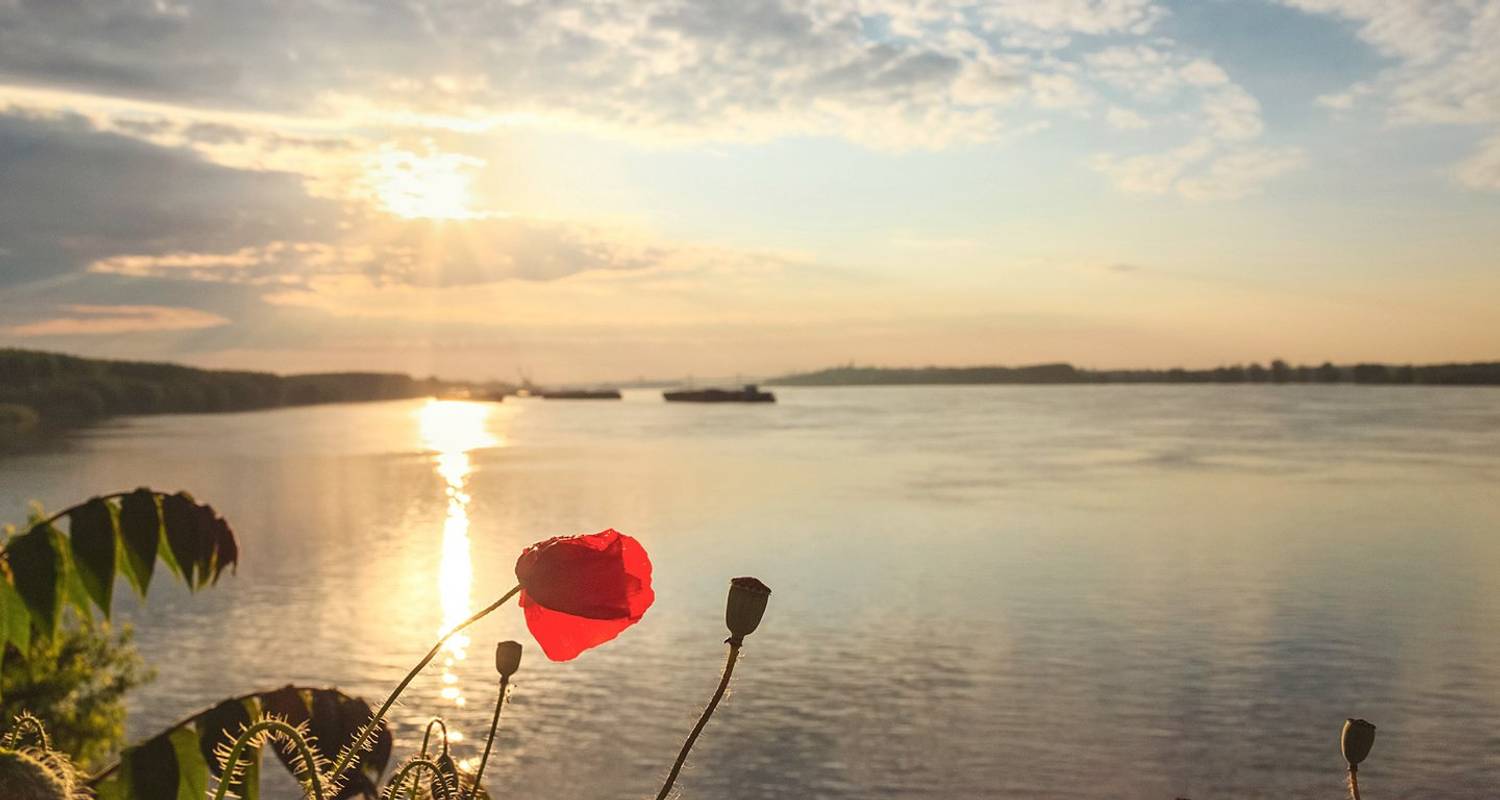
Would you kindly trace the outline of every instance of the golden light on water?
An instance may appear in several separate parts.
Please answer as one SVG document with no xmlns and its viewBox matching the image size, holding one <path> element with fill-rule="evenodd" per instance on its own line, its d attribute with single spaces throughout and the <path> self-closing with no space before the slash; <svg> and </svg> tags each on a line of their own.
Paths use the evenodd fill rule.
<svg viewBox="0 0 1500 800">
<path fill-rule="evenodd" d="M 468 482 L 472 469 L 469 451 L 499 444 L 499 439 L 488 430 L 493 406 L 487 403 L 431 400 L 418 411 L 419 431 L 424 446 L 435 451 L 434 463 L 437 474 L 444 480 L 447 502 L 442 531 L 438 589 L 443 619 L 438 634 L 445 632 L 473 613 L 472 599 L 473 567 L 471 555 Z M 462 633 L 451 638 L 443 647 L 441 695 L 460 709 L 466 704 L 455 665 L 466 658 L 470 637 Z M 456 742 L 464 739 L 461 731 L 450 729 L 449 740 Z"/>
</svg>

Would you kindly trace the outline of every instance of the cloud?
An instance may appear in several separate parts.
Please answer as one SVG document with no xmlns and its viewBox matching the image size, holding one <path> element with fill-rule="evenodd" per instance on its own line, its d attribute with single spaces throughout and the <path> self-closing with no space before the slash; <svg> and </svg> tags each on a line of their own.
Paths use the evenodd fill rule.
<svg viewBox="0 0 1500 800">
<path fill-rule="evenodd" d="M 1372 80 L 1358 82 L 1347 90 L 1320 98 L 1320 104 L 1342 112 L 1368 101 L 1378 102 L 1386 119 L 1394 124 L 1487 126 L 1490 134 L 1475 153 L 1456 168 L 1455 175 L 1462 184 L 1479 189 L 1500 189 L 1487 165 L 1492 165 L 1494 135 L 1500 134 L 1500 7 L 1500 3 L 1469 0 L 1281 0 L 1284 4 L 1312 13 L 1331 15 L 1353 24 L 1360 39 L 1395 63 Z"/>
<path fill-rule="evenodd" d="M 1172 147 L 1144 152 L 1095 154 L 1087 162 L 1126 192 L 1175 195 L 1192 200 L 1227 200 L 1254 193 L 1266 182 L 1305 163 L 1300 151 L 1293 148 L 1272 149 L 1255 144 L 1265 130 L 1259 101 L 1231 78 L 1220 65 L 1202 56 L 1154 44 L 1114 45 L 1089 54 L 1084 61 L 1097 78 L 1134 106 L 1112 105 L 1104 112 L 1104 120 L 1114 128 L 1126 130 L 1156 129 L 1163 135 L 1177 134 L 1182 140 Z"/>
<path fill-rule="evenodd" d="M 1470 38 L 1470 27 L 1477 17 L 1494 11 L 1483 7 L 1488 4 L 1461 0 L 1281 0 L 1282 4 L 1305 11 L 1338 16 L 1356 23 L 1360 37 L 1386 55 L 1408 61 L 1423 63 L 1437 63 L 1449 57 L 1453 49 L 1466 43 Z"/>
<path fill-rule="evenodd" d="M 1303 166 L 1307 159 L 1300 149 L 1283 147 L 1254 147 L 1234 150 L 1215 159 L 1201 171 L 1177 181 L 1177 189 L 1183 196 L 1194 199 L 1231 199 L 1245 196 L 1256 191 L 1267 181 Z"/>
<path fill-rule="evenodd" d="M 485 4 L 426 4 L 373 0 L 363 13 L 267 0 L 221 3 L 109 0 L 78 6 L 28 0 L 0 11 L 0 81 L 165 106 L 155 116 L 136 108 L 94 120 L 103 129 L 197 152 L 214 163 L 244 169 L 276 169 L 303 174 L 308 191 L 319 197 L 347 197 L 359 191 L 362 171 L 385 137 L 423 130 L 479 132 L 510 124 L 564 125 L 653 144 L 761 141 L 791 136 L 834 136 L 877 149 L 907 150 L 1012 140 L 1062 117 L 1074 122 L 1093 120 L 1114 130 L 1151 130 L 1158 158 L 1204 135 L 1224 145 L 1225 155 L 1260 136 L 1263 128 L 1259 102 L 1208 57 L 1159 34 L 1168 10 L 1158 0 L 924 0 L 699 0 L 556 0 L 546 3 L 506 0 Z M 335 121 L 333 131 L 294 131 L 298 119 Z"/>
<path fill-rule="evenodd" d="M 1147 34 L 1167 12 L 1150 0 L 1053 0 L 1049 2 L 1036 2 L 1032 0 L 1002 0 L 978 7 L 978 13 L 989 29 L 1029 28 L 1038 31 L 1068 35 L 1101 35 L 1115 33 Z"/>
<path fill-rule="evenodd" d="M 1343 91 L 1321 95 L 1314 100 L 1318 105 L 1336 112 L 1345 112 L 1353 109 L 1375 90 L 1370 84 L 1361 82 L 1353 85 Z"/>
<path fill-rule="evenodd" d="M 1113 127 L 1124 130 L 1142 130 L 1150 127 L 1150 122 L 1141 114 L 1130 109 L 1113 106 L 1106 112 L 1106 121 Z"/>
<path fill-rule="evenodd" d="M 658 269 L 701 257 L 723 261 L 725 257 L 631 231 L 562 221 L 496 216 L 459 220 L 403 219 L 378 210 L 379 197 L 334 200 L 312 196 L 297 175 L 213 165 L 186 147 L 163 147 L 102 130 L 78 115 L 41 115 L 10 112 L 0 116 L 0 242 L 0 283 L 15 283 L 82 272 L 129 277 L 234 284 L 296 286 L 317 275 L 357 274 L 379 282 L 437 286 L 478 284 L 511 279 L 547 281 L 589 271 Z M 416 174 L 408 185 L 425 187 L 428 175 Z"/>
<path fill-rule="evenodd" d="M 407 220 L 383 218 L 338 232 L 336 239 L 320 241 L 279 241 L 228 251 L 179 251 L 153 255 L 124 253 L 96 260 L 87 267 L 90 273 L 145 278 L 164 278 L 216 283 L 295 288 L 308 285 L 319 276 L 356 275 L 380 285 L 398 284 L 435 287 L 479 285 L 511 280 L 551 281 L 589 272 L 671 269 L 700 260 L 710 262 L 758 258 L 656 240 L 634 232 L 537 219 L 493 218 L 459 221 Z"/>
<path fill-rule="evenodd" d="M 1156 0 L 999 0 L 749 0 L 571 0 L 425 4 L 374 0 L 358 10 L 316 3 L 288 4 L 262 0 L 228 3 L 101 0 L 86 4 L 22 0 L 0 8 L 0 83 L 289 117 L 344 120 L 349 131 L 379 126 L 478 130 L 520 119 L 542 119 L 654 141 L 755 140 L 806 134 L 839 136 L 879 148 L 941 147 L 956 142 L 994 141 L 1050 112 L 1105 109 L 1102 86 L 1123 81 L 1132 98 L 1154 94 L 1139 79 L 1205 88 L 1229 83 L 1221 69 L 1156 34 L 1168 11 Z M 247 139 L 243 128 L 197 123 L 187 127 L 138 118 L 122 122 L 144 137 L 174 136 L 201 150 L 230 154 L 284 149 Z M 1155 56 L 1168 70 L 1142 64 L 1129 75 L 1111 74 L 1101 52 Z"/>
<path fill-rule="evenodd" d="M 185 149 L 157 147 L 119 134 L 101 131 L 79 115 L 31 115 L 14 111 L 0 112 L 0 237 L 7 251 L 0 253 L 0 284 L 16 283 L 79 271 L 92 261 L 121 253 L 153 254 L 180 251 L 222 251 L 286 236 L 308 237 L 337 227 L 341 211 L 337 206 L 308 197 L 298 176 L 280 172 L 235 170 L 211 164 Z"/>
<path fill-rule="evenodd" d="M 1256 138 L 1263 132 L 1259 102 L 1240 87 L 1230 85 L 1224 86 L 1205 97 L 1202 104 L 1202 112 L 1213 135 L 1222 140 L 1242 141 Z"/>
<path fill-rule="evenodd" d="M 1460 165 L 1458 172 L 1458 178 L 1463 184 L 1476 189 L 1491 190 L 1500 190 L 1500 135 L 1496 135 L 1485 142 L 1475 154 Z"/>
<path fill-rule="evenodd" d="M 108 334 L 193 330 L 228 325 L 231 320 L 219 315 L 191 308 L 141 305 L 86 305 L 76 304 L 64 306 L 61 310 L 71 315 L 5 327 L 3 332 L 20 337 L 93 336 Z"/>
<path fill-rule="evenodd" d="M 1189 167 L 1204 160 L 1213 149 L 1213 145 L 1208 139 L 1200 139 L 1167 152 L 1145 154 L 1126 157 L 1105 154 L 1097 156 L 1091 161 L 1092 166 L 1112 178 L 1121 189 L 1130 192 L 1150 194 L 1166 194 L 1176 187 L 1178 181 Z"/>
<path fill-rule="evenodd" d="M 1231 200 L 1253 194 L 1266 182 L 1303 165 L 1307 159 L 1299 148 L 1283 147 L 1240 146 L 1226 149 L 1208 138 L 1201 138 L 1170 151 L 1125 157 L 1105 155 L 1094 157 L 1091 166 L 1112 178 L 1122 190 L 1138 193 L 1163 195 L 1173 193 L 1192 200 Z"/>
</svg>

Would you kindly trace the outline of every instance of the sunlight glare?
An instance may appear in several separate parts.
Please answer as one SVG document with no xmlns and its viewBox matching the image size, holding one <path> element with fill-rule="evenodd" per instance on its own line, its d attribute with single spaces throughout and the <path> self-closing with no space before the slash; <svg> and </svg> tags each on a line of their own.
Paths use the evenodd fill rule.
<svg viewBox="0 0 1500 800">
<path fill-rule="evenodd" d="M 472 188 L 475 171 L 486 164 L 482 159 L 459 154 L 438 152 L 422 154 L 402 149 L 388 148 L 371 157 L 367 169 L 372 191 L 386 211 L 406 219 L 434 219 L 459 220 L 480 218 L 485 215 L 473 208 Z"/>
</svg>

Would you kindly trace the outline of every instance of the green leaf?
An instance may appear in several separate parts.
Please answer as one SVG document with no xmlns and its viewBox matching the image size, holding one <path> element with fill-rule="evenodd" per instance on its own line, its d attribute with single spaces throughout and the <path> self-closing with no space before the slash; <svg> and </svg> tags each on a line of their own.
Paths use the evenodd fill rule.
<svg viewBox="0 0 1500 800">
<path fill-rule="evenodd" d="M 133 800 L 175 800 L 179 795 L 178 788 L 181 783 L 178 772 L 177 751 L 169 731 L 153 738 L 134 748 L 129 748 L 122 753 L 122 784 L 126 791 L 124 796 Z"/>
<path fill-rule="evenodd" d="M 200 752 L 213 776 L 223 775 L 221 759 L 226 754 L 242 731 L 250 725 L 254 717 L 254 698 L 245 702 L 235 699 L 226 700 L 203 714 L 196 723 Z M 252 800 L 257 793 L 259 752 L 253 749 L 248 755 L 245 780 L 237 781 L 229 787 L 230 791 L 247 800 Z"/>
<path fill-rule="evenodd" d="M 373 717 L 373 710 L 363 701 L 333 689 L 298 689 L 289 686 L 260 696 L 266 713 L 283 717 L 292 725 L 306 723 L 320 750 L 328 758 L 335 759 L 342 748 L 352 743 L 361 727 Z M 345 783 L 337 798 L 350 798 L 375 794 L 374 778 L 378 778 L 388 764 L 392 750 L 392 739 L 388 727 L 382 724 L 370 750 L 361 754 L 358 770 L 347 773 Z M 294 769 L 294 761 L 278 749 L 277 754 L 288 769 Z"/>
<path fill-rule="evenodd" d="M 63 577 L 64 601 L 78 611 L 80 615 L 91 615 L 93 611 L 93 602 L 81 576 L 73 557 L 68 537 L 57 531 L 58 547 L 63 559 Z"/>
<path fill-rule="evenodd" d="M 93 786 L 94 800 L 128 800 L 125 790 L 126 784 L 122 773 L 117 773 L 106 778 Z"/>
<path fill-rule="evenodd" d="M 215 745 L 227 750 L 245 721 L 271 716 L 281 717 L 294 726 L 305 723 L 318 739 L 317 748 L 330 756 L 352 740 L 358 728 L 373 715 L 369 704 L 334 689 L 312 689 L 289 686 L 240 699 L 226 701 L 193 717 L 193 723 L 160 734 L 137 747 L 125 749 L 117 777 L 107 778 L 90 787 L 111 800 L 187 800 L 184 791 L 196 791 L 194 799 L 206 795 L 209 774 L 219 774 L 218 759 L 212 755 Z M 382 726 L 373 751 L 362 754 L 358 770 L 348 774 L 345 788 L 337 796 L 344 798 L 376 795 L 376 782 L 387 767 L 391 753 L 390 732 Z M 261 770 L 258 752 L 235 789 L 245 800 L 257 800 Z M 290 769 L 293 765 L 278 746 L 270 747 Z"/>
<path fill-rule="evenodd" d="M 440 772 L 444 779 L 448 782 L 450 786 L 457 787 L 463 786 L 459 770 L 450 752 L 440 753 L 434 760 L 437 764 Z"/>
<path fill-rule="evenodd" d="M 168 546 L 181 576 L 191 589 L 196 589 L 205 583 L 211 569 L 214 550 L 213 511 L 207 507 L 198 505 L 185 492 L 172 495 L 165 495 L 161 498 L 163 523 Z"/>
<path fill-rule="evenodd" d="M 69 512 L 69 539 L 72 547 L 73 563 L 77 570 L 79 579 L 88 595 L 106 616 L 110 614 L 117 556 L 117 538 L 114 515 L 109 505 L 101 498 L 95 498 Z"/>
<path fill-rule="evenodd" d="M 61 534 L 49 525 L 39 524 L 27 532 L 11 539 L 6 552 L 14 582 L 14 586 L 31 615 L 33 622 L 42 633 L 49 636 L 56 630 L 65 588 L 66 568 Z"/>
<path fill-rule="evenodd" d="M 120 506 L 119 522 L 123 556 L 128 568 L 124 571 L 139 595 L 144 596 L 149 586 L 157 556 L 158 546 L 163 537 L 161 518 L 156 494 L 149 489 L 141 488 L 123 497 Z"/>
<path fill-rule="evenodd" d="M 28 651 L 31 631 L 31 618 L 23 600 L 14 588 L 4 570 L 0 568 L 0 668 L 3 668 L 7 651 L 7 645 L 14 646 L 23 658 Z"/>
<path fill-rule="evenodd" d="M 247 758 L 237 790 L 241 800 L 259 800 L 259 783 L 261 772 L 261 754 L 259 749 L 253 749 Z M 253 718 L 261 718 L 261 712 L 260 703 L 258 697 L 251 697 L 244 700 L 243 704 L 249 714 Z"/>
<path fill-rule="evenodd" d="M 341 748 L 353 742 L 360 731 L 373 716 L 372 710 L 361 700 L 334 690 L 315 689 L 309 692 L 309 705 L 312 713 L 309 726 L 330 759 L 336 757 Z M 372 741 L 371 750 L 360 755 L 359 771 L 350 773 L 345 785 L 335 797 L 340 800 L 376 794 L 372 778 L 377 778 L 390 758 L 392 747 L 392 738 L 387 726 L 383 723 Z"/>
<path fill-rule="evenodd" d="M 232 567 L 237 572 L 238 550 L 237 542 L 226 520 L 215 515 L 212 526 L 213 545 L 214 549 L 212 583 L 216 584 L 220 576 L 226 568 Z"/>
<path fill-rule="evenodd" d="M 209 506 L 196 503 L 186 492 L 166 496 L 145 487 L 123 496 L 119 507 L 99 497 L 68 510 L 70 536 L 37 522 L 28 533 L 10 538 L 0 551 L 14 566 L 26 565 L 26 574 L 15 583 L 36 624 L 36 632 L 48 637 L 55 631 L 62 603 L 73 605 L 86 617 L 97 607 L 107 617 L 111 615 L 113 587 L 117 575 L 123 573 L 142 597 L 148 589 L 158 557 L 193 590 L 217 583 L 226 569 L 237 568 L 239 550 L 232 528 Z M 46 551 L 48 543 L 56 544 L 51 557 Z M 43 516 L 38 507 L 33 519 Z"/>
<path fill-rule="evenodd" d="M 198 504 L 186 493 L 162 496 L 162 515 L 165 537 L 179 573 L 193 590 L 216 582 L 226 567 L 237 566 L 238 554 L 237 544 L 229 526 L 210 506 Z"/>
<path fill-rule="evenodd" d="M 6 642 L 12 645 L 21 653 L 25 653 L 29 650 L 31 635 L 31 616 L 22 598 L 18 593 L 7 576 L 0 572 L 0 656 L 2 656 Z"/>
<path fill-rule="evenodd" d="M 183 493 L 159 496 L 162 524 L 162 540 L 157 552 L 161 560 L 192 588 L 191 570 L 192 564 L 190 549 L 187 544 L 196 525 L 196 504 Z"/>
<path fill-rule="evenodd" d="M 179 781 L 176 796 L 177 800 L 201 800 L 207 796 L 208 772 L 208 764 L 200 751 L 198 735 L 191 727 L 182 727 L 171 733 L 170 738 L 176 756 Z"/>
</svg>

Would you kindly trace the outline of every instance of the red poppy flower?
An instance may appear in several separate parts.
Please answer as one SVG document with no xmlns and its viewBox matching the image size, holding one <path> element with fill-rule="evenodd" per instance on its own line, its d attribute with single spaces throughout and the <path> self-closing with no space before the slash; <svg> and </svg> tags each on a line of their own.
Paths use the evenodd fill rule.
<svg viewBox="0 0 1500 800">
<path fill-rule="evenodd" d="M 545 654 L 554 661 L 571 660 L 587 649 L 603 644 L 640 620 L 655 599 L 651 584 L 651 564 L 643 547 L 631 537 L 610 529 L 595 534 L 552 538 L 525 549 L 516 563 L 516 574 L 522 589 L 519 599 L 528 627 Z"/>
</svg>

